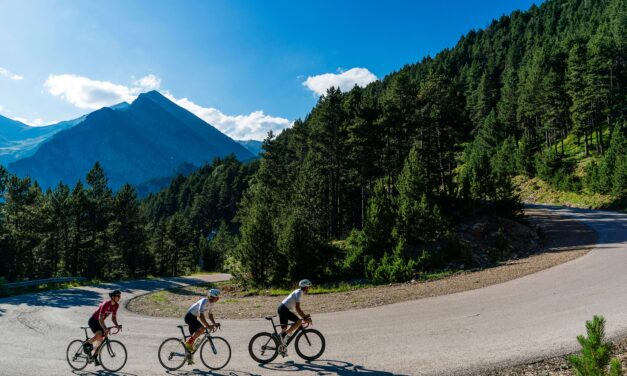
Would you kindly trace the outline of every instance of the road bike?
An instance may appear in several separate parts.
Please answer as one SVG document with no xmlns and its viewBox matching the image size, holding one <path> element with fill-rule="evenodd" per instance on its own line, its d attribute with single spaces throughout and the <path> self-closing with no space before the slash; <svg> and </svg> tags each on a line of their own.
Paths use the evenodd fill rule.
<svg viewBox="0 0 627 376">
<path fill-rule="evenodd" d="M 113 335 L 118 333 L 120 329 L 114 328 L 108 332 L 105 332 L 103 340 L 97 350 L 95 355 L 90 354 L 94 346 L 88 343 L 89 337 L 87 331 L 90 327 L 81 327 L 85 333 L 85 340 L 78 339 L 71 341 L 67 348 L 66 354 L 66 358 L 71 368 L 75 370 L 82 370 L 90 363 L 95 362 L 97 359 L 102 367 L 109 372 L 116 372 L 122 369 L 126 363 L 127 359 L 127 351 L 124 345 L 119 341 L 110 339 L 108 335 Z"/>
<path fill-rule="evenodd" d="M 301 358 L 311 361 L 319 358 L 323 353 L 325 349 L 325 337 L 317 330 L 308 328 L 309 324 L 306 320 L 302 320 L 302 324 L 293 335 L 289 336 L 284 340 L 275 328 L 282 326 L 274 323 L 273 318 L 277 316 L 266 316 L 265 319 L 270 320 L 275 333 L 261 332 L 253 336 L 250 341 L 248 346 L 250 356 L 256 361 L 263 364 L 271 362 L 280 354 L 284 357 L 287 356 L 287 348 L 292 341 L 295 341 L 295 348 L 296 352 Z"/>
<path fill-rule="evenodd" d="M 231 348 L 228 342 L 224 338 L 211 335 L 219 326 L 211 331 L 205 328 L 204 336 L 198 338 L 195 342 L 191 352 L 185 347 L 185 342 L 190 336 L 185 335 L 184 328 L 188 325 L 179 325 L 177 326 L 181 331 L 183 339 L 173 337 L 164 340 L 159 348 L 158 357 L 162 366 L 168 370 L 173 371 L 182 367 L 186 360 L 191 364 L 194 354 L 199 350 L 202 363 L 208 368 L 212 370 L 219 370 L 226 366 L 230 360 L 231 356 Z"/>
</svg>

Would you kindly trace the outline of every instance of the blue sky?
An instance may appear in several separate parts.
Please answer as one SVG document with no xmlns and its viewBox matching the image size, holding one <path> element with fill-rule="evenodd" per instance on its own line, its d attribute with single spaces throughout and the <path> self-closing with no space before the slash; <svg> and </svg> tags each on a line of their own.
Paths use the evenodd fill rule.
<svg viewBox="0 0 627 376">
<path fill-rule="evenodd" d="M 36 1 L 0 0 L 0 115 L 39 125 L 74 118 L 105 105 L 132 99 L 141 91 L 157 89 L 234 138 L 262 138 L 268 129 L 279 130 L 308 113 L 326 86 L 341 83 L 346 87 L 366 83 L 455 44 L 460 36 L 472 29 L 484 28 L 494 19 L 518 9 L 526 10 L 535 2 L 526 0 L 458 1 L 310 1 L 306 2 L 286 1 Z"/>
</svg>

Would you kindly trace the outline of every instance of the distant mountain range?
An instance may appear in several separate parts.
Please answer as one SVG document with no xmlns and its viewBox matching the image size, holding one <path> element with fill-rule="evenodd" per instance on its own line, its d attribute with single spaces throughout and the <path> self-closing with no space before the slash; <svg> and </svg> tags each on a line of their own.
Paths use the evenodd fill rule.
<svg viewBox="0 0 627 376">
<path fill-rule="evenodd" d="M 96 161 L 100 162 L 108 177 L 111 188 L 116 189 L 126 182 L 136 186 L 149 182 L 172 177 L 183 171 L 189 171 L 192 165 L 198 167 L 218 157 L 234 154 L 241 161 L 256 158 L 257 154 L 250 151 L 209 124 L 172 102 L 156 91 L 152 91 L 140 95 L 132 104 L 124 103 L 115 106 L 103 108 L 78 119 L 45 127 L 31 127 L 6 118 L 0 118 L 0 163 L 8 165 L 8 170 L 22 177 L 29 176 L 45 188 L 55 186 L 61 181 L 71 185 L 84 178 Z"/>
<path fill-rule="evenodd" d="M 35 153 L 39 146 L 58 132 L 73 126 L 84 120 L 84 117 L 51 125 L 39 127 L 29 126 L 20 122 L 0 116 L 0 165 L 6 165 L 21 158 L 27 157 Z"/>
<path fill-rule="evenodd" d="M 237 140 L 238 144 L 239 143 L 252 153 L 253 155 L 258 156 L 263 151 L 262 149 L 263 143 L 262 141 L 252 140 Z"/>
</svg>

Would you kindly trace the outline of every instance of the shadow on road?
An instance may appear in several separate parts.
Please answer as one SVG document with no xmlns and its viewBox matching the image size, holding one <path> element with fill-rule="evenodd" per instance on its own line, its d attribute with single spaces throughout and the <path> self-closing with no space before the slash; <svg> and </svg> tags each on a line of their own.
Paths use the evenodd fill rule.
<svg viewBox="0 0 627 376">
<path fill-rule="evenodd" d="M 534 222 L 538 222 L 545 225 L 543 229 L 546 241 L 544 252 L 559 251 L 596 246 L 600 248 L 611 249 L 604 244 L 622 243 L 627 241 L 627 217 L 623 213 L 564 207 L 552 205 L 525 204 L 525 212 L 533 215 Z M 581 222 L 573 219 L 577 219 L 592 223 L 593 230 L 586 226 Z"/>
<path fill-rule="evenodd" d="M 208 370 L 194 369 L 195 370 L 183 371 L 166 371 L 167 374 L 175 376 L 189 376 L 202 375 L 223 376 L 263 376 L 261 375 L 242 371 L 230 370 L 224 370 L 212 371 Z"/>
<path fill-rule="evenodd" d="M 261 368 L 274 371 L 296 372 L 305 371 L 314 372 L 320 375 L 337 375 L 341 376 L 346 375 L 353 375 L 357 374 L 361 375 L 380 376 L 407 376 L 405 375 L 385 371 L 368 369 L 362 366 L 353 364 L 349 362 L 336 360 L 317 360 L 315 361 L 308 361 L 302 364 L 291 361 L 283 363 L 273 363 L 265 365 L 260 365 Z"/>
<path fill-rule="evenodd" d="M 0 303 L 5 304 L 12 304 L 16 305 L 25 304 L 29 306 L 44 306 L 62 308 L 66 308 L 80 306 L 96 306 L 101 303 L 102 298 L 100 294 L 94 291 L 85 290 L 80 288 L 69 289 L 41 292 L 42 293 L 20 295 L 12 297 L 0 299 Z"/>
<path fill-rule="evenodd" d="M 117 372 L 111 372 L 104 370 L 97 370 L 93 371 L 72 371 L 73 374 L 83 376 L 114 376 L 112 375 L 121 376 L 138 376 L 137 374 L 124 372 L 121 371 Z"/>
<path fill-rule="evenodd" d="M 81 306 L 97 306 L 107 297 L 105 292 L 111 290 L 118 289 L 127 294 L 133 293 L 137 291 L 148 292 L 179 287 L 184 284 L 198 284 L 204 282 L 195 278 L 178 277 L 176 278 L 143 280 L 131 281 L 123 281 L 115 283 L 102 283 L 97 285 L 58 290 L 54 290 L 31 294 L 19 295 L 7 298 L 0 299 L 0 304 L 9 304 L 14 305 L 25 304 L 29 306 L 43 306 L 61 308 L 65 308 Z M 104 292 L 93 291 L 101 288 Z"/>
<path fill-rule="evenodd" d="M 2 317 L 6 311 L 5 309 L 1 308 L 0 309 L 0 317 Z"/>
</svg>

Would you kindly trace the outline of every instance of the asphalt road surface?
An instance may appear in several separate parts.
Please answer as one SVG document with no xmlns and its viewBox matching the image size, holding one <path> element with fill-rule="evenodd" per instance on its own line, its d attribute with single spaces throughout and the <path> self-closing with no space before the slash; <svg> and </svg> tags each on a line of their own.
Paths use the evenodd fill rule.
<svg viewBox="0 0 627 376">
<path fill-rule="evenodd" d="M 372 308 L 313 316 L 314 327 L 323 332 L 328 346 L 320 360 L 308 363 L 297 357 L 291 345 L 288 357 L 265 366 L 257 365 L 248 355 L 247 342 L 254 333 L 270 329 L 266 320 L 220 320 L 223 330 L 220 335 L 228 339 L 233 350 L 233 357 L 225 369 L 213 375 L 433 375 L 480 374 L 482 370 L 534 360 L 577 350 L 576 336 L 584 331 L 584 322 L 601 313 L 607 320 L 607 334 L 611 336 L 627 333 L 627 215 L 609 212 L 545 206 L 540 208 L 575 218 L 594 229 L 598 233 L 597 246 L 586 255 L 573 261 L 512 281 L 466 292 Z M 110 289 L 119 288 L 124 292 L 122 299 L 192 281 L 180 278 L 170 280 L 140 281 L 96 287 L 86 287 L 0 299 L 0 375 L 107 375 L 105 371 L 90 364 L 84 371 L 72 372 L 65 360 L 65 350 L 70 340 L 85 336 L 79 326 L 83 326 Z M 115 337 L 125 343 L 129 353 L 129 360 L 120 375 L 166 375 L 158 361 L 157 350 L 162 339 L 180 335 L 176 327 L 183 320 L 139 316 L 121 308 L 117 316 L 125 330 Z M 210 374 L 197 358 L 197 364 L 168 374 L 177 375 Z M 221 279 L 225 275 L 215 275 L 210 278 Z"/>
</svg>

